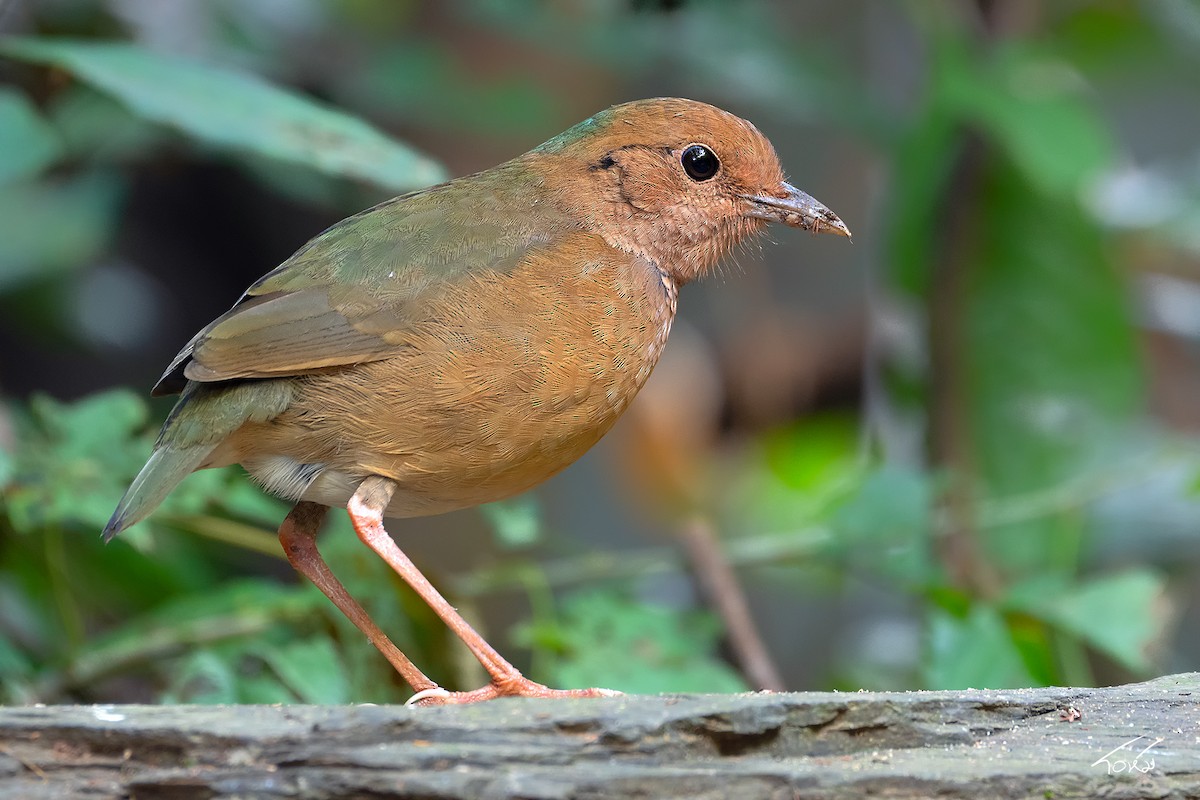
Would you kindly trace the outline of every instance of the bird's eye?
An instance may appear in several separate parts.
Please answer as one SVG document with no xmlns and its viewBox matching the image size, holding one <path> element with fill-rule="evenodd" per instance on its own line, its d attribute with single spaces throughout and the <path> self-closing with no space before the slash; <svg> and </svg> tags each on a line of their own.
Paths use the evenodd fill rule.
<svg viewBox="0 0 1200 800">
<path fill-rule="evenodd" d="M 704 181 L 713 177 L 718 171 L 720 163 L 716 155 L 704 145 L 695 144 L 686 148 L 681 155 L 681 164 L 689 177 L 697 181 Z"/>
</svg>

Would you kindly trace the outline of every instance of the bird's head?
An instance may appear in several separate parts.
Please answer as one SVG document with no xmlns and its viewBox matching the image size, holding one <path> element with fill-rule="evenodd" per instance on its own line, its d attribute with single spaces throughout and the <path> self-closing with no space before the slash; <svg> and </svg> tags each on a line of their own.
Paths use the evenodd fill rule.
<svg viewBox="0 0 1200 800">
<path fill-rule="evenodd" d="M 529 155 L 546 162 L 546 182 L 563 208 L 614 246 L 649 258 L 681 285 L 704 274 L 744 239 L 774 221 L 813 231 L 849 236 L 849 230 L 831 210 L 786 182 L 773 146 L 751 123 L 710 105 L 684 99 L 662 98 L 633 102 L 609 108 L 548 141 Z"/>
</svg>

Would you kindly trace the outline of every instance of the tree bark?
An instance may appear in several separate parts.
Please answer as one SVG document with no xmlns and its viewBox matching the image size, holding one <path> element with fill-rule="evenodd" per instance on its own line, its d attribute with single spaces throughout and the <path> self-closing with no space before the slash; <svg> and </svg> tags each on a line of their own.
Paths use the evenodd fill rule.
<svg viewBox="0 0 1200 800">
<path fill-rule="evenodd" d="M 468 707 L 420 708 L 369 706 L 168 706 L 9 707 L 0 709 L 0 798 L 128 797 L 133 798 L 607 798 L 859 798 L 863 796 L 965 798 L 1180 798 L 1200 796 L 1200 672 L 1119 687 L 979 691 L 643 696 L 577 701 L 500 700 Z"/>
</svg>

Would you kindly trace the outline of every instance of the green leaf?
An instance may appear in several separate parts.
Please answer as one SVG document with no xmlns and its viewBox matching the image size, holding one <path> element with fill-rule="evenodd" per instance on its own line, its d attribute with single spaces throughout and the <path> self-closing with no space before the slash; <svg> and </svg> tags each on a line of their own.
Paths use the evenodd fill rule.
<svg viewBox="0 0 1200 800">
<path fill-rule="evenodd" d="M 258 652 L 279 678 L 296 696 L 301 702 L 315 704 L 342 704 L 349 701 L 347 676 L 340 656 L 329 638 L 320 636 L 295 641 L 279 647 L 264 646 Z"/>
<path fill-rule="evenodd" d="M 1161 641 L 1169 619 L 1165 580 L 1160 574 L 1146 569 L 1138 569 L 1118 574 L 1100 577 L 1075 586 L 1063 587 L 1058 591 L 1019 592 L 1013 599 L 1013 604 L 1080 639 L 1134 672 L 1149 674 L 1154 666 L 1150 654 L 1154 645 Z"/>
<path fill-rule="evenodd" d="M 108 162 L 143 159 L 171 134 L 160 126 L 136 116 L 114 98 L 83 84 L 75 84 L 56 95 L 47 109 L 47 115 L 63 140 L 65 149 L 70 158 L 88 162 Z"/>
<path fill-rule="evenodd" d="M 30 415 L 21 427 L 14 485 L 6 495 L 9 516 L 15 529 L 29 532 L 48 524 L 74 523 L 100 531 L 128 482 L 137 471 L 149 450 L 149 442 L 134 435 L 145 427 L 148 412 L 143 400 L 125 389 L 94 395 L 69 405 L 39 394 L 30 401 Z"/>
<path fill-rule="evenodd" d="M 366 181 L 397 191 L 420 188 L 443 179 L 444 173 L 436 163 L 357 118 L 276 87 L 252 75 L 151 52 L 131 44 L 61 39 L 11 38 L 0 41 L 0 53 L 31 62 L 57 66 L 119 99 L 140 116 L 178 129 L 195 138 L 218 146 L 240 149 L 306 165 L 322 171 Z"/>
<path fill-rule="evenodd" d="M 90 396 L 70 404 L 60 402 L 46 395 L 35 395 L 30 402 L 30 408 L 48 437 L 60 446 L 60 452 L 69 457 L 97 452 L 117 440 L 124 440 L 146 423 L 148 412 L 145 402 L 130 390 L 118 389 Z"/>
<path fill-rule="evenodd" d="M 542 533 L 540 505 L 535 495 L 527 494 L 518 497 L 482 505 L 480 509 L 491 525 L 498 542 L 506 548 L 514 549 L 531 546 L 540 540 Z"/>
<path fill-rule="evenodd" d="M 936 608 L 931 611 L 929 622 L 929 652 L 926 662 L 924 680 L 927 689 L 1003 688 L 1026 687 L 1036 683 L 1029 672 L 1001 614 L 993 607 L 976 604 L 965 617 L 958 617 Z"/>
<path fill-rule="evenodd" d="M 53 129 L 47 124 L 23 95 L 13 90 L 0 88 L 0 184 L 37 174 L 54 160 L 61 153 L 61 146 Z"/>
<path fill-rule="evenodd" d="M 1000 49 L 994 57 L 984 62 L 948 47 L 948 61 L 936 72 L 943 102 L 965 120 L 974 124 L 1003 148 L 1031 185 L 1043 192 L 1063 198 L 1073 197 L 1089 179 L 1094 178 L 1114 160 L 1115 147 L 1101 116 L 1083 100 L 1079 79 L 1067 63 L 1023 45 L 1013 45 Z"/>
<path fill-rule="evenodd" d="M 712 655 L 718 634 L 717 621 L 707 615 L 642 604 L 610 590 L 575 593 L 564 604 L 562 619 L 556 623 L 526 627 L 523 636 L 561 654 L 549 677 L 552 683 L 567 687 L 601 686 L 631 693 L 694 692 L 745 692 L 746 685 L 732 669 Z"/>
</svg>

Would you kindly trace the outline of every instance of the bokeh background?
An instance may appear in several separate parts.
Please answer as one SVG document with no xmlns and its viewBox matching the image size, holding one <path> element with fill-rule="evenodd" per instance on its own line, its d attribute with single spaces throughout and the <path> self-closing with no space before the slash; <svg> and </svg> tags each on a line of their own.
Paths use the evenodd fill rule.
<svg viewBox="0 0 1200 800">
<path fill-rule="evenodd" d="M 83 701 L 293 702 L 398 701 L 408 694 L 384 662 L 316 591 L 293 576 L 273 536 L 287 506 L 265 497 L 235 470 L 192 475 L 152 519 L 103 547 L 98 532 L 143 460 L 170 405 L 145 394 L 176 351 L 253 281 L 330 223 L 389 196 L 512 158 L 605 106 L 639 97 L 677 95 L 713 102 L 751 120 L 773 140 L 792 181 L 835 210 L 855 232 L 854 242 L 778 229 L 707 281 L 687 287 L 664 361 L 618 428 L 576 466 L 524 497 L 479 510 L 391 523 L 392 534 L 461 609 L 538 681 L 639 691 L 986 687 L 1109 683 L 1198 668 L 1200 620 L 1200 4 L 1194 0 L 921 0 L 763 1 L 667 0 L 0 0 L 0 304 L 0 699 L 9 703 Z M 321 543 L 337 573 L 416 662 L 453 689 L 481 684 L 479 668 L 335 515 Z"/>
</svg>

